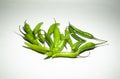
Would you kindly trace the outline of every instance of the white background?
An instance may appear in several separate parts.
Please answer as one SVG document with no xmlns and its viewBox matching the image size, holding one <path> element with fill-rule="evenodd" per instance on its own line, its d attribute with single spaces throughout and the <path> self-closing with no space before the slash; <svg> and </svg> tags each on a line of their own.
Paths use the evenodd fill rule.
<svg viewBox="0 0 120 79">
<path fill-rule="evenodd" d="M 119 76 L 120 70 L 120 54 L 119 50 L 120 38 L 119 32 L 120 26 L 120 7 L 119 5 L 120 1 L 118 0 L 58 0 L 17 0 L 0 0 L 0 79 L 120 79 L 120 74 Z M 44 60 L 44 56 L 33 51 L 26 49 L 22 47 L 24 45 L 24 41 L 21 37 L 16 34 L 15 33 L 15 32 L 19 33 L 18 28 L 19 25 L 23 25 L 24 21 L 27 20 L 27 22 L 31 25 L 32 29 L 38 22 L 43 21 L 44 25 L 41 27 L 46 30 L 47 30 L 49 26 L 49 25 L 53 23 L 53 18 L 56 18 L 56 20 L 61 23 L 61 27 L 60 25 L 61 32 L 67 26 L 69 21 L 77 27 L 87 31 L 91 33 L 100 38 L 107 40 L 109 45 L 102 46 L 95 49 L 91 51 L 91 55 L 87 58 L 81 58 L 71 59 L 61 58 Z"/>
</svg>

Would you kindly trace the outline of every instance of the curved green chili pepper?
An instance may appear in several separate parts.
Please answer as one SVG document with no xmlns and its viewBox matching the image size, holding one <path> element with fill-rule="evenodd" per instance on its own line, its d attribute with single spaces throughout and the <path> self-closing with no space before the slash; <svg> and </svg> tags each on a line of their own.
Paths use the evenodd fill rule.
<svg viewBox="0 0 120 79">
<path fill-rule="evenodd" d="M 45 33 L 45 40 L 48 45 L 50 48 L 51 49 L 52 49 L 54 45 L 53 46 L 53 41 L 49 34 L 47 33 Z"/>
<path fill-rule="evenodd" d="M 75 30 L 75 32 L 84 37 L 91 39 L 95 38 L 94 37 L 93 35 L 87 32 L 85 32 L 81 30 L 76 28 L 76 27 L 69 23 L 69 27 L 70 27 Z"/>
<path fill-rule="evenodd" d="M 73 52 L 77 51 L 80 45 L 84 43 L 80 41 L 78 41 L 72 45 L 72 50 Z"/>
<path fill-rule="evenodd" d="M 50 35 L 54 32 L 55 28 L 55 27 L 60 25 L 60 23 L 56 23 L 56 20 L 55 23 L 51 25 L 50 26 L 48 30 L 48 34 Z"/>
<path fill-rule="evenodd" d="M 40 44 L 39 43 L 37 40 L 32 34 L 28 33 L 26 34 L 21 31 L 20 26 L 19 27 L 19 31 L 25 36 L 22 36 L 24 40 L 25 40 L 30 43 L 37 45 L 42 45 Z"/>
<path fill-rule="evenodd" d="M 34 35 L 38 33 L 40 30 L 40 28 L 43 23 L 44 22 L 41 22 L 37 24 L 34 29 L 33 32 Z"/>
<path fill-rule="evenodd" d="M 71 33 L 71 36 L 76 40 L 81 42 L 85 42 L 87 41 L 83 39 L 77 35 L 73 33 Z"/>
<path fill-rule="evenodd" d="M 66 39 L 67 39 L 62 33 L 61 35 L 61 39 L 58 44 L 56 48 L 55 46 L 52 51 L 53 52 L 48 52 L 48 53 L 47 57 L 49 54 L 49 58 L 50 57 L 54 54 L 59 52 L 63 50 L 63 49 L 66 45 Z"/>
<path fill-rule="evenodd" d="M 61 52 L 59 53 L 54 53 L 56 54 L 52 55 L 52 58 L 64 57 L 65 58 L 76 58 L 77 56 L 77 54 L 72 52 Z"/>
<path fill-rule="evenodd" d="M 68 28 L 66 28 L 65 31 L 65 35 L 68 39 L 67 38 L 67 43 L 72 47 L 73 44 L 71 38 L 70 39 L 70 34 L 68 30 Z"/>
<path fill-rule="evenodd" d="M 105 41 L 106 40 L 102 40 L 95 37 L 90 33 L 83 31 L 77 28 L 71 24 L 69 22 L 69 28 L 70 26 L 73 30 L 74 29 L 75 32 L 80 35 L 86 38 L 93 39 L 101 41 Z"/>
<path fill-rule="evenodd" d="M 45 39 L 44 35 L 41 34 L 41 30 L 39 31 L 37 37 L 38 35 L 38 40 L 42 43 L 44 44 L 45 43 Z"/>
<path fill-rule="evenodd" d="M 46 53 L 47 57 L 44 59 L 48 58 L 52 57 L 51 56 L 59 51 L 62 51 L 63 49 L 66 44 L 66 39 L 64 35 L 62 33 L 61 35 L 61 39 L 58 44 L 57 47 L 53 48 L 54 49 L 50 51 L 52 52 L 48 52 Z"/>
<path fill-rule="evenodd" d="M 25 42 L 25 45 L 29 46 L 26 48 L 29 48 L 42 54 L 44 54 L 50 50 L 48 48 L 37 45 L 36 45 L 29 43 Z"/>
<path fill-rule="evenodd" d="M 55 49 L 55 50 L 60 51 L 64 50 L 63 49 L 66 45 L 66 39 L 61 40 L 58 44 L 58 45 Z"/>
<path fill-rule="evenodd" d="M 60 34 L 60 40 L 66 39 L 65 38 L 64 34 Z"/>
<path fill-rule="evenodd" d="M 89 42 L 80 47 L 76 52 L 78 55 L 86 51 L 93 49 L 98 45 L 104 44 L 104 43 L 108 41 L 105 41 L 100 43 L 94 44 L 96 43 Z"/>
<path fill-rule="evenodd" d="M 86 40 L 82 39 L 82 38 L 75 34 L 74 29 L 73 29 L 70 27 L 68 27 L 70 33 L 73 38 L 78 41 L 82 42 L 86 42 Z"/>
<path fill-rule="evenodd" d="M 67 46 L 66 45 L 68 37 L 66 38 L 67 37 L 63 35 L 65 34 L 60 34 L 60 42 L 64 40 L 66 41 L 64 45 L 67 50 Z M 59 44 L 58 43 L 58 45 L 59 45 Z"/>
<path fill-rule="evenodd" d="M 95 48 L 97 46 L 95 45 L 99 45 L 104 43 L 106 42 L 103 42 L 96 44 L 91 42 L 89 42 L 79 48 L 78 51 L 74 52 L 59 52 L 52 55 L 52 58 L 62 57 L 69 58 L 76 58 L 76 57 L 80 55 L 78 54 L 80 54 L 84 51 L 90 50 Z"/>
<path fill-rule="evenodd" d="M 29 24 L 28 23 L 27 24 L 25 20 L 23 29 L 27 34 L 31 34 L 32 36 L 32 29 L 31 29 Z"/>
<path fill-rule="evenodd" d="M 54 30 L 54 35 L 53 33 L 54 41 L 54 47 L 58 47 L 57 46 L 60 40 L 60 31 L 57 25 Z"/>
<path fill-rule="evenodd" d="M 38 41 L 33 37 L 32 38 L 31 34 L 25 34 L 25 35 L 24 39 L 29 42 L 36 45 L 40 45 Z"/>
</svg>

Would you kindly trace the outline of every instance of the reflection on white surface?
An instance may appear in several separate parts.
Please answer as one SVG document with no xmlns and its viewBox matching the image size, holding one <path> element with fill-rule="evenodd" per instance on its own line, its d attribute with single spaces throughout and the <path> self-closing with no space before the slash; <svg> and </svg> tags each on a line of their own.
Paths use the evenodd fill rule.
<svg viewBox="0 0 120 79">
<path fill-rule="evenodd" d="M 26 0 L 26 1 L 22 0 L 18 1 L 14 0 L 5 0 L 0 2 L 0 34 L 1 38 L 0 39 L 0 51 L 1 49 L 0 56 L 0 79 L 51 79 L 49 78 L 56 79 L 109 79 L 118 79 L 120 78 L 119 74 L 120 68 L 119 57 L 120 55 L 118 51 L 119 47 L 119 35 L 120 23 L 119 25 L 120 19 L 120 10 L 119 1 L 117 0 L 110 1 L 108 0 L 83 0 L 85 1 L 79 0 L 64 0 L 60 1 L 50 0 L 40 0 L 42 1 L 36 0 L 37 1 L 32 0 L 30 1 Z M 102 38 L 109 41 L 109 45 L 103 46 L 91 51 L 91 55 L 87 58 L 68 59 L 62 58 L 43 60 L 44 56 L 33 51 L 26 49 L 22 47 L 23 45 L 24 40 L 13 32 L 18 32 L 18 27 L 19 25 L 23 25 L 23 22 L 27 19 L 28 23 L 30 23 L 31 27 L 34 27 L 38 22 L 42 21 L 44 22 L 44 26 L 42 28 L 47 30 L 49 26 L 53 21 L 53 18 L 56 18 L 57 21 L 61 23 L 61 28 L 65 28 L 68 24 L 69 21 L 77 27 L 87 31 L 93 34 L 98 37 Z"/>
</svg>

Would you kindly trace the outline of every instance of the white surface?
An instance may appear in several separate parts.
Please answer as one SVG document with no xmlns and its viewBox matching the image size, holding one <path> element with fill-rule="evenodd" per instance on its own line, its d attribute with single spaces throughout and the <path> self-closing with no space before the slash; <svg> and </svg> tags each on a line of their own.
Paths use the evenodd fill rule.
<svg viewBox="0 0 120 79">
<path fill-rule="evenodd" d="M 120 57 L 120 52 L 118 51 L 120 42 L 119 40 L 120 38 L 119 32 L 120 26 L 120 7 L 119 5 L 120 1 L 118 0 L 64 0 L 31 0 L 18 0 L 20 1 L 14 0 L 1 0 L 0 3 L 0 79 L 120 79 L 120 74 L 119 76 L 120 68 L 120 63 L 119 61 Z M 25 45 L 23 44 L 24 40 L 13 32 L 19 32 L 18 30 L 18 26 L 23 24 L 23 23 L 27 18 L 27 22 L 30 23 L 31 27 L 34 27 L 38 22 L 43 21 L 45 25 L 41 28 L 48 30 L 49 25 L 53 23 L 53 18 L 56 18 L 57 21 L 61 23 L 60 29 L 63 30 L 67 25 L 69 21 L 76 26 L 93 34 L 96 36 L 109 41 L 109 45 L 104 46 L 94 49 L 91 54 L 88 58 L 67 59 L 63 58 L 53 59 L 43 60 L 44 56 L 33 51 L 26 49 L 21 46 Z"/>
</svg>

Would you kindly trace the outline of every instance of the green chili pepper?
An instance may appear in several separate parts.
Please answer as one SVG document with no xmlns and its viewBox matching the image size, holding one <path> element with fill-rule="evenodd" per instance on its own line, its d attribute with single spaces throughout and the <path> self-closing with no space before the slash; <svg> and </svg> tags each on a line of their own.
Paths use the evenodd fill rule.
<svg viewBox="0 0 120 79">
<path fill-rule="evenodd" d="M 44 54 L 50 50 L 48 48 L 37 45 L 32 44 L 25 42 L 25 45 L 29 46 L 27 47 L 29 48 L 42 54 Z"/>
<path fill-rule="evenodd" d="M 73 30 L 74 29 L 75 32 L 80 35 L 86 38 L 93 39 L 101 41 L 105 41 L 106 40 L 102 40 L 95 37 L 90 33 L 84 31 L 77 28 L 71 24 L 69 22 L 69 28 L 70 26 Z"/>
<path fill-rule="evenodd" d="M 49 34 L 47 33 L 45 33 L 45 40 L 48 45 L 50 48 L 51 49 L 52 49 L 54 45 L 53 46 L 53 41 Z"/>
<path fill-rule="evenodd" d="M 33 32 L 34 35 L 38 33 L 40 30 L 40 28 L 43 23 L 44 22 L 41 22 L 37 24 L 34 29 Z"/>
<path fill-rule="evenodd" d="M 55 28 L 55 27 L 60 25 L 60 23 L 55 23 L 51 25 L 48 30 L 48 34 L 50 35 L 54 32 Z"/>
<path fill-rule="evenodd" d="M 100 43 L 94 44 L 96 43 L 89 42 L 80 47 L 76 52 L 78 55 L 86 51 L 93 49 L 97 46 L 101 44 L 103 44 L 108 41 L 105 41 Z"/>
<path fill-rule="evenodd" d="M 72 52 L 61 52 L 59 53 L 54 53 L 56 54 L 52 55 L 52 58 L 64 57 L 65 58 L 76 58 L 77 56 L 77 54 Z"/>
<path fill-rule="evenodd" d="M 32 29 L 31 29 L 29 24 L 28 23 L 27 24 L 25 20 L 23 29 L 27 34 L 31 34 L 32 36 Z"/>
<path fill-rule="evenodd" d="M 66 44 L 66 39 L 64 35 L 62 33 L 61 35 L 61 39 L 58 44 L 57 47 L 53 48 L 54 49 L 50 52 L 48 52 L 46 53 L 47 57 L 44 59 L 48 58 L 52 57 L 51 56 L 59 51 L 62 51 L 64 47 Z"/>
<path fill-rule="evenodd" d="M 75 34 L 74 29 L 70 28 L 72 27 L 67 27 L 69 28 L 69 31 L 72 37 L 76 40 L 81 42 L 85 42 L 87 41 L 77 35 Z"/>
<path fill-rule="evenodd" d="M 58 27 L 56 26 L 54 30 L 54 35 L 53 33 L 54 39 L 54 47 L 58 47 L 57 46 L 60 40 L 60 31 Z"/>
<path fill-rule="evenodd" d="M 69 58 L 76 58 L 76 57 L 80 55 L 78 54 L 80 54 L 84 51 L 90 50 L 95 48 L 97 46 L 95 45 L 99 45 L 104 43 L 106 42 L 103 42 L 96 44 L 91 42 L 89 42 L 79 48 L 78 51 L 74 52 L 62 52 L 56 53 L 52 55 L 52 58 L 62 57 Z"/>
<path fill-rule="evenodd" d="M 66 44 L 66 39 L 61 40 L 58 44 L 58 46 L 54 49 L 58 51 L 62 51 Z"/>
<path fill-rule="evenodd" d="M 68 30 L 68 28 L 66 28 L 65 31 L 65 35 L 67 38 L 67 43 L 72 47 L 73 44 L 71 38 L 70 39 L 70 34 Z"/>
<path fill-rule="evenodd" d="M 64 40 L 66 41 L 64 45 L 67 50 L 67 46 L 66 45 L 68 37 L 66 38 L 67 37 L 63 35 L 65 34 L 60 34 L 60 42 Z M 58 45 L 59 45 L 59 44 L 58 43 Z"/>
<path fill-rule="evenodd" d="M 70 35 L 76 40 L 82 42 L 84 42 L 87 41 L 83 39 L 77 35 L 73 33 Z"/>
<path fill-rule="evenodd" d="M 21 31 L 20 26 L 19 27 L 19 31 L 25 36 L 22 36 L 24 40 L 25 40 L 30 43 L 37 45 L 42 45 L 38 43 L 38 42 L 33 35 L 29 34 L 31 33 L 26 34 Z"/>
<path fill-rule="evenodd" d="M 78 41 L 72 45 L 72 50 L 73 52 L 77 51 L 80 45 L 84 43 L 85 42 Z"/>
<path fill-rule="evenodd" d="M 38 41 L 33 37 L 32 38 L 31 34 L 25 34 L 25 35 L 24 39 L 29 42 L 36 45 L 40 45 Z"/>
<path fill-rule="evenodd" d="M 60 40 L 66 39 L 65 38 L 64 34 L 60 34 Z"/>
<path fill-rule="evenodd" d="M 74 26 L 69 23 L 69 27 L 73 28 L 75 31 L 75 32 L 84 37 L 92 39 L 95 37 L 93 35 L 87 32 L 81 31 L 83 30 L 78 29 Z"/>
<path fill-rule="evenodd" d="M 95 48 L 96 44 L 91 42 L 89 42 L 85 44 L 78 49 L 79 50 L 75 52 L 78 54 L 78 55 L 84 52 Z"/>
<path fill-rule="evenodd" d="M 45 43 L 45 39 L 44 35 L 41 34 L 41 29 L 38 33 L 38 38 L 40 42 L 44 44 Z"/>
</svg>

